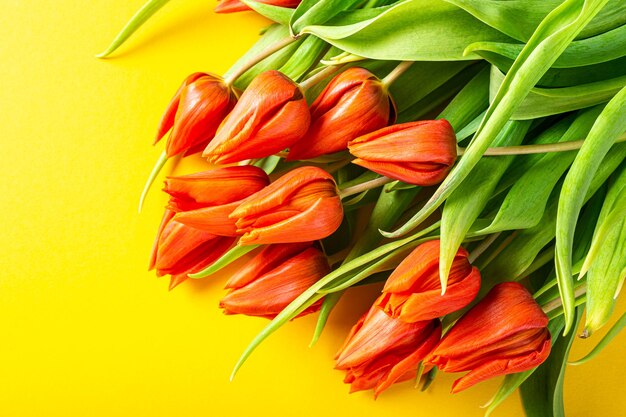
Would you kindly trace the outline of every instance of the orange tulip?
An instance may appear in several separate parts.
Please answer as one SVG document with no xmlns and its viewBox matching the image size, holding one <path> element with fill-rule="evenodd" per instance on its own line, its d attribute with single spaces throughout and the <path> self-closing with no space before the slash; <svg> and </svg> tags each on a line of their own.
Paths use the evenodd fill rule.
<svg viewBox="0 0 626 417">
<path fill-rule="evenodd" d="M 366 69 L 354 67 L 345 71 L 333 79 L 314 102 L 311 107 L 311 126 L 306 136 L 291 147 L 289 154 L 289 160 L 301 160 L 345 150 L 349 141 L 367 133 L 377 130 L 395 121 L 395 106 L 382 82 L 374 75 Z"/>
<path fill-rule="evenodd" d="M 260 74 L 249 85 L 232 111 L 225 119 L 213 139 L 202 153 L 212 163 L 226 164 L 254 158 L 262 158 L 286 149 L 303 137 L 309 127 L 310 117 L 308 106 L 299 86 L 280 72 L 272 70 Z"/>
<path fill-rule="evenodd" d="M 215 7 L 214 11 L 217 13 L 229 13 L 245 11 L 251 10 L 251 8 L 246 5 L 238 0 L 220 0 L 219 4 Z M 291 8 L 296 8 L 302 0 L 256 0 L 260 3 L 267 4 L 280 7 Z"/>
<path fill-rule="evenodd" d="M 435 185 L 443 180 L 450 170 L 456 159 L 457 154 L 455 133 L 452 127 L 446 120 L 438 120 L 410 122 L 387 127 L 352 140 L 348 145 L 351 154 L 358 158 L 352 162 L 382 175 L 408 183 L 423 186 Z"/>
<path fill-rule="evenodd" d="M 331 271 L 323 252 L 307 243 L 271 245 L 265 248 L 229 280 L 226 287 L 232 290 L 220 301 L 220 307 L 224 309 L 224 314 L 242 314 L 269 318 L 273 318 L 297 297 L 312 285 Z M 300 316 L 319 310 L 321 301 L 311 306 L 300 314 Z"/>
<path fill-rule="evenodd" d="M 200 73 L 195 73 L 187 77 L 174 96 L 161 120 L 155 142 L 156 144 L 171 128 L 171 133 L 167 141 L 166 150 L 167 158 L 183 153 L 188 154 L 202 150 L 214 136 L 219 125 L 235 105 L 236 99 L 231 89 L 224 83 L 222 78 L 214 74 Z"/>
<path fill-rule="evenodd" d="M 234 220 L 229 217 L 233 210 L 240 204 L 241 200 L 260 190 L 269 184 L 269 179 L 266 173 L 258 167 L 250 166 L 234 166 L 178 177 L 169 177 L 164 190 L 171 196 L 168 206 L 171 210 L 178 212 L 173 220 L 194 228 L 203 230 L 219 236 L 238 236 Z"/>
<path fill-rule="evenodd" d="M 446 293 L 442 296 L 439 272 L 440 240 L 433 240 L 420 245 L 407 257 L 402 261 L 387 280 L 381 299 L 381 306 L 387 314 L 407 322 L 413 322 L 438 318 L 462 308 L 469 304 L 476 296 L 480 288 L 481 281 L 480 272 L 468 262 L 468 252 L 464 248 L 459 249 L 454 259 L 450 273 Z"/>
<path fill-rule="evenodd" d="M 471 371 L 453 383 L 452 392 L 455 393 L 468 388 L 479 382 L 496 376 L 526 371 L 539 365 L 548 357 L 551 347 L 551 336 L 547 328 L 548 318 L 527 290 L 520 283 L 506 282 L 494 287 L 483 300 L 464 315 L 445 336 L 426 361 L 434 365 L 444 372 L 456 372 Z"/>
<path fill-rule="evenodd" d="M 441 336 L 441 326 L 439 321 L 435 320 L 407 323 L 387 315 L 379 305 L 380 298 L 371 308 L 357 323 L 352 329 L 346 341 L 336 356 L 336 369 L 346 371 L 345 383 L 351 384 L 351 392 L 370 389 L 374 389 L 377 396 L 394 383 L 416 378 L 419 364 L 435 347 Z M 432 366 L 428 366 L 425 371 L 431 370 Z"/>
<path fill-rule="evenodd" d="M 187 211 L 209 206 L 217 206 L 241 200 L 262 189 L 269 184 L 269 178 L 263 170 L 254 166 L 230 166 L 187 175 L 168 177 L 165 183 L 164 191 L 170 195 L 168 206 L 171 210 L 178 212 Z"/>
<path fill-rule="evenodd" d="M 224 254 L 235 242 L 236 230 L 234 222 L 227 217 L 242 199 L 265 187 L 269 182 L 267 175 L 259 168 L 251 166 L 238 166 L 222 168 L 183 176 L 167 178 L 164 190 L 171 196 L 152 251 L 150 269 L 156 268 L 158 277 L 169 273 L 172 277 L 172 288 L 185 280 L 188 274 L 198 272 L 208 266 Z M 222 211 L 222 223 L 214 219 L 215 227 L 194 228 L 177 220 L 187 213 L 194 213 L 206 209 L 213 209 L 218 212 Z"/>
<path fill-rule="evenodd" d="M 245 199 L 231 214 L 231 218 L 235 219 L 238 232 L 242 234 L 239 244 L 257 244 L 288 243 L 319 240 L 332 234 L 341 224 L 343 217 L 343 209 L 336 185 L 331 175 L 319 168 L 307 166 L 292 170 L 264 189 Z"/>
<path fill-rule="evenodd" d="M 174 212 L 166 210 L 153 247 L 149 269 L 156 269 L 158 276 L 171 275 L 170 290 L 187 279 L 187 274 L 198 272 L 210 265 L 222 256 L 235 242 L 236 238 L 217 236 L 213 234 L 190 227 L 173 220 Z"/>
</svg>

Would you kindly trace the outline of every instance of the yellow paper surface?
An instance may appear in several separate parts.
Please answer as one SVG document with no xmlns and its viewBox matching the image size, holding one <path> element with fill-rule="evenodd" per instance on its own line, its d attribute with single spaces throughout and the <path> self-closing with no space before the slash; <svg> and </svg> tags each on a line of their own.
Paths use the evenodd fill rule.
<svg viewBox="0 0 626 417">
<path fill-rule="evenodd" d="M 1 0 L 0 5 L 0 199 L 2 210 L 0 221 L 0 417 L 45 416 L 373 416 L 482 416 L 479 405 L 489 400 L 500 380 L 489 381 L 454 397 L 447 392 L 455 376 L 442 375 L 427 394 L 412 389 L 411 382 L 392 387 L 375 401 L 370 392 L 349 395 L 341 373 L 333 369 L 332 357 L 349 329 L 376 296 L 375 289 L 359 289 L 349 294 L 332 317 L 326 333 L 314 348 L 307 347 L 314 325 L 314 316 L 298 320 L 281 330 L 258 349 L 232 384 L 227 380 L 233 365 L 249 341 L 267 322 L 261 319 L 223 315 L 217 307 L 225 280 L 220 277 L 185 284 L 168 293 L 166 278 L 158 279 L 146 270 L 150 248 L 165 202 L 158 185 L 149 196 L 142 216 L 136 214 L 137 199 L 146 177 L 162 148 L 150 146 L 160 115 L 183 77 L 194 71 L 224 72 L 254 41 L 267 22 L 251 13 L 218 16 L 212 13 L 213 0 L 173 0 L 109 60 L 94 59 L 144 0 Z M 623 388 L 626 334 L 622 334 L 598 359 L 588 365 L 568 369 L 566 393 L 567 416 L 623 416 L 626 404 Z M 512 397 L 493 415 L 514 416 L 522 414 L 517 395 Z M 579 357 L 597 341 L 596 337 L 587 342 L 577 342 L 573 357 Z M 204 166 L 198 158 L 180 165 L 178 172 L 189 172 Z"/>
</svg>

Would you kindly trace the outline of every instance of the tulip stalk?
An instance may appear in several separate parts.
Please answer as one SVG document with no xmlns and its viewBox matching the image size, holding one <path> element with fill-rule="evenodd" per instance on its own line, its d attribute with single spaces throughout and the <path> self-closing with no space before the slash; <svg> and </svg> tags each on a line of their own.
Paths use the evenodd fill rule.
<svg viewBox="0 0 626 417">
<path fill-rule="evenodd" d="M 292 37 L 288 37 L 280 40 L 253 57 L 248 61 L 242 65 L 227 78 L 224 80 L 225 84 L 229 86 L 233 85 L 236 80 L 247 71 L 255 65 L 277 52 L 289 45 L 298 39 Z"/>
<path fill-rule="evenodd" d="M 414 62 L 412 61 L 404 61 L 394 68 L 387 76 L 382 79 L 382 82 L 387 88 L 400 77 L 403 73 L 409 69 Z"/>
<path fill-rule="evenodd" d="M 340 190 L 339 194 L 342 199 L 369 190 L 377 188 L 394 181 L 394 179 L 383 176 L 378 178 Z"/>
<path fill-rule="evenodd" d="M 484 156 L 501 156 L 524 155 L 569 151 L 578 150 L 582 147 L 586 140 L 581 140 L 553 143 L 512 146 L 494 147 L 489 148 L 485 151 Z M 626 134 L 623 134 L 616 139 L 614 143 L 626 142 Z M 458 148 L 457 152 L 459 156 L 463 155 L 467 150 L 467 148 Z"/>
</svg>

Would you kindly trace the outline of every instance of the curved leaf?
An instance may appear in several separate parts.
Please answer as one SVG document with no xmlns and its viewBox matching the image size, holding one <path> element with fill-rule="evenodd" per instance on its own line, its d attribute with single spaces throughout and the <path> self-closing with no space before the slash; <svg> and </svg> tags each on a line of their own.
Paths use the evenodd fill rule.
<svg viewBox="0 0 626 417">
<path fill-rule="evenodd" d="M 116 50 L 137 30 L 153 15 L 171 0 L 148 0 L 127 23 L 114 39 L 106 50 L 95 56 L 99 58 L 105 58 Z"/>
<path fill-rule="evenodd" d="M 626 88 L 623 88 L 607 105 L 598 117 L 570 169 L 565 179 L 559 201 L 557 218 L 556 249 L 555 261 L 558 280 L 566 322 L 565 333 L 569 332 L 573 324 L 574 299 L 571 266 L 572 262 L 572 250 L 576 221 L 592 179 L 599 167 L 603 159 L 619 135 L 626 131 Z"/>
</svg>

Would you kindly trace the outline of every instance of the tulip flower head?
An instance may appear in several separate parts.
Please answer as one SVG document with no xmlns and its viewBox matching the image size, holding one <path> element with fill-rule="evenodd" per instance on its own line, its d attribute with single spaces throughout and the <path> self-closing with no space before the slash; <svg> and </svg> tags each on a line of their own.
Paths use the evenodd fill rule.
<svg viewBox="0 0 626 417">
<path fill-rule="evenodd" d="M 258 167 L 250 166 L 232 166 L 180 177 L 170 177 L 166 182 L 165 190 L 171 197 L 168 207 L 177 212 L 175 220 L 197 229 L 203 230 L 221 236 L 238 236 L 235 221 L 229 217 L 233 211 L 243 199 L 262 189 L 269 184 L 269 179 L 266 173 Z"/>
<path fill-rule="evenodd" d="M 215 7 L 214 11 L 217 13 L 231 13 L 252 10 L 252 9 L 240 1 L 238 0 L 220 0 L 218 5 Z M 260 3 L 281 7 L 288 8 L 296 8 L 300 4 L 301 0 L 256 0 Z"/>
<path fill-rule="evenodd" d="M 336 185 L 332 176 L 320 168 L 307 166 L 292 170 L 262 190 L 245 199 L 231 214 L 231 218 L 235 219 L 238 232 L 243 235 L 238 244 L 261 244 L 306 242 L 322 239 L 332 234 L 340 225 L 343 219 L 343 209 Z"/>
<path fill-rule="evenodd" d="M 202 150 L 214 136 L 218 127 L 226 116 L 232 109 L 236 102 L 235 94 L 224 82 L 222 78 L 214 74 L 200 73 L 194 73 L 185 79 L 182 85 L 176 93 L 167 108 L 161 120 L 155 142 L 159 141 L 171 129 L 166 148 L 167 157 L 171 157 L 182 153 L 189 154 Z"/>
<path fill-rule="evenodd" d="M 407 257 L 401 262 L 387 280 L 381 299 L 381 306 L 387 314 L 407 322 L 413 322 L 438 318 L 461 309 L 470 303 L 477 296 L 481 282 L 480 272 L 468 262 L 468 252 L 464 248 L 459 249 L 453 261 L 446 292 L 442 296 L 439 272 L 440 240 L 433 240 L 420 245 Z"/>
<path fill-rule="evenodd" d="M 261 169 L 251 166 L 221 168 L 189 175 L 167 178 L 164 189 L 171 197 L 156 238 L 151 257 L 150 269 L 156 268 L 158 276 L 171 274 L 173 287 L 185 280 L 188 274 L 198 272 L 211 264 L 225 253 L 236 242 L 235 224 L 228 216 L 240 200 L 265 187 L 269 182 L 269 178 Z M 205 227 L 200 229 L 185 223 L 193 223 L 195 216 L 190 216 L 191 221 L 184 216 L 188 213 L 198 213 L 208 209 L 225 212 L 221 217 L 213 218 L 214 227 L 210 227 L 200 221 L 196 221 Z"/>
<path fill-rule="evenodd" d="M 359 67 L 354 67 L 345 71 L 333 79 L 314 102 L 311 107 L 311 126 L 305 137 L 292 146 L 289 153 L 289 160 L 304 160 L 327 154 L 338 152 L 346 149 L 349 141 L 367 133 L 377 130 L 395 121 L 395 106 L 384 85 L 377 77 L 367 70 Z"/>
<path fill-rule="evenodd" d="M 257 76 L 243 93 L 237 104 L 218 129 L 214 139 L 208 145 L 202 154 L 212 163 L 227 164 L 254 158 L 262 158 L 284 150 L 302 138 L 308 129 L 310 122 L 310 115 L 307 103 L 298 85 L 280 72 L 271 69 Z"/>
<path fill-rule="evenodd" d="M 220 302 L 220 307 L 224 309 L 224 314 L 242 314 L 269 318 L 273 318 L 296 298 L 312 285 L 331 271 L 324 254 L 309 242 L 307 243 L 281 244 L 268 246 L 246 264 L 243 268 L 233 275 L 225 287 L 231 290 Z M 302 312 L 299 316 L 305 315 L 320 310 L 321 300 Z"/>
<path fill-rule="evenodd" d="M 435 185 L 444 179 L 452 167 L 456 159 L 457 153 L 455 132 L 452 127 L 446 120 L 438 120 L 410 122 L 386 127 L 371 133 L 352 140 L 348 145 L 351 154 L 358 158 L 351 162 L 385 176 L 408 183 L 423 186 Z"/>
<path fill-rule="evenodd" d="M 444 372 L 459 372 L 470 371 L 466 375 L 455 381 L 452 387 L 453 394 L 466 389 L 481 381 L 497 376 L 526 371 L 538 366 L 548 357 L 551 347 L 551 336 L 547 328 L 548 318 L 530 294 L 521 284 L 513 282 L 505 282 L 494 287 L 485 298 L 462 317 L 445 336 L 425 362 L 435 365 Z"/>
<path fill-rule="evenodd" d="M 157 276 L 171 275 L 170 290 L 186 280 L 188 274 L 198 272 L 212 264 L 231 248 L 235 242 L 236 238 L 218 236 L 211 233 L 193 228 L 173 220 L 174 212 L 166 210 L 153 247 L 149 269 L 156 269 Z"/>
<path fill-rule="evenodd" d="M 394 383 L 416 378 L 419 364 L 432 350 L 440 340 L 441 332 L 441 326 L 438 320 L 423 321 L 412 323 L 407 323 L 397 318 L 389 317 L 380 306 L 380 297 L 371 308 L 357 323 L 352 329 L 346 341 L 336 356 L 336 369 L 346 371 L 345 383 L 351 384 L 351 392 L 370 389 L 374 389 L 377 396 Z M 425 370 L 431 370 L 432 365 Z"/>
</svg>

